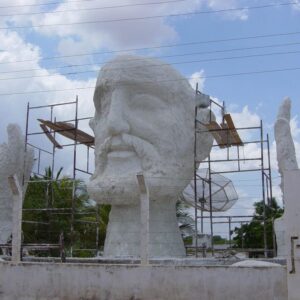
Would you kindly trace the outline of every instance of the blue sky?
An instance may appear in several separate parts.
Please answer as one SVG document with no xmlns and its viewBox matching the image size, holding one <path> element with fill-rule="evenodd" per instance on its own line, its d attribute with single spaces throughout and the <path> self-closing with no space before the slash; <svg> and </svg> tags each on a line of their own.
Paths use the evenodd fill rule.
<svg viewBox="0 0 300 300">
<path fill-rule="evenodd" d="M 202 90 L 220 101 L 225 101 L 228 109 L 233 115 L 238 126 L 253 126 L 262 118 L 266 129 L 273 140 L 272 128 L 279 104 L 285 96 L 290 96 L 293 102 L 292 113 L 292 128 L 299 160 L 300 134 L 298 119 L 300 108 L 300 0 L 289 1 L 279 0 L 184 0 L 180 1 L 146 0 L 83 0 L 79 1 L 29 0 L 1 0 L 0 7 L 0 101 L 0 143 L 6 140 L 6 127 L 9 122 L 18 122 L 24 129 L 27 102 L 34 106 L 73 100 L 79 95 L 80 116 L 91 116 L 93 112 L 92 95 L 97 73 L 102 63 L 123 50 L 142 48 L 150 48 L 137 51 L 126 51 L 139 54 L 160 57 L 171 64 L 188 78 L 194 77 L 193 82 L 198 81 Z M 251 212 L 252 202 L 259 199 L 250 195 L 254 187 L 246 187 L 236 182 L 237 189 L 250 200 L 245 205 L 240 203 L 240 210 L 245 209 Z M 271 139 L 272 161 L 275 176 L 274 185 L 278 184 L 275 147 Z M 62 119 L 72 114 L 69 109 L 57 111 L 57 117 Z M 226 74 L 267 72 L 259 74 L 212 77 Z M 137 20 L 105 22 L 108 20 L 140 18 L 147 17 L 147 19 Z M 189 14 L 184 16 L 166 17 L 171 14 Z M 245 149 L 246 153 L 256 151 L 258 149 Z M 279 188 L 275 188 L 276 196 L 280 196 Z M 190 14 L 201 10 L 208 13 Z M 271 70 L 298 69 L 277 72 Z M 81 72 L 78 74 L 64 75 L 71 72 Z M 167 16 L 159 18 L 148 18 L 152 16 Z M 257 178 L 247 177 L 257 183 Z M 112 6 L 124 6 L 115 8 L 106 8 Z M 88 64 L 79 67 L 74 64 Z M 82 128 L 88 130 L 87 123 Z M 12 79 L 16 77 L 27 77 L 20 79 Z"/>
</svg>

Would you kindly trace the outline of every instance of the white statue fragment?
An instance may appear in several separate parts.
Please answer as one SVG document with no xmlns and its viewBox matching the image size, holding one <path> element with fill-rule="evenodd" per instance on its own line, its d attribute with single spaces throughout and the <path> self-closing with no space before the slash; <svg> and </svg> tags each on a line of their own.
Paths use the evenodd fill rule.
<svg viewBox="0 0 300 300">
<path fill-rule="evenodd" d="M 20 184 L 22 184 L 24 178 L 23 194 L 25 194 L 27 184 L 34 162 L 34 154 L 32 149 L 30 149 L 25 153 L 24 137 L 19 126 L 15 124 L 9 124 L 7 127 L 8 142 L 0 145 L 0 244 L 6 243 L 10 237 L 12 232 L 12 219 L 13 197 L 8 181 L 8 177 L 11 176 L 16 175 Z"/>
<path fill-rule="evenodd" d="M 275 136 L 277 157 L 279 173 L 281 174 L 281 182 L 280 186 L 283 193 L 283 181 L 284 171 L 298 170 L 298 166 L 296 156 L 295 148 L 291 132 L 290 122 L 291 110 L 291 100 L 287 97 L 282 103 L 279 109 L 276 122 L 274 128 L 274 132 Z M 277 256 L 287 256 L 287 246 L 285 242 L 285 226 L 284 215 L 280 218 L 275 220 L 275 227 L 277 247 Z"/>
<path fill-rule="evenodd" d="M 280 106 L 275 125 L 274 131 L 275 133 L 276 147 L 278 166 L 279 172 L 283 178 L 283 172 L 291 170 L 297 170 L 298 166 L 295 152 L 295 148 L 291 132 L 290 123 L 291 100 L 287 97 Z"/>
<path fill-rule="evenodd" d="M 88 187 L 89 195 L 99 203 L 108 203 L 112 205 L 104 250 L 104 256 L 121 257 L 138 257 L 140 252 L 140 221 L 139 190 L 136 178 L 137 173 L 143 172 L 149 191 L 150 202 L 149 257 L 185 256 L 185 250 L 177 224 L 175 206 L 178 196 L 190 181 L 193 176 L 194 152 L 194 127 L 195 93 L 187 81 L 175 70 L 171 66 L 154 59 L 131 56 L 120 56 L 108 63 L 101 69 L 97 82 L 94 97 L 94 103 L 96 110 L 94 118 L 90 123 L 95 135 L 95 170 Z M 204 160 L 211 150 L 213 139 L 208 132 L 202 134 L 202 142 L 198 149 L 197 157 Z M 209 119 L 208 108 L 198 109 L 200 119 L 207 123 Z M 206 107 L 204 102 L 201 106 Z"/>
</svg>

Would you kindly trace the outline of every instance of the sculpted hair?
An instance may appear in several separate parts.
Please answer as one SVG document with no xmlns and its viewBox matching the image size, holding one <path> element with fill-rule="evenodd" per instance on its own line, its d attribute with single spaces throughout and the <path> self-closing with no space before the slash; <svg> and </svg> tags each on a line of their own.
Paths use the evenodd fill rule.
<svg viewBox="0 0 300 300">
<path fill-rule="evenodd" d="M 174 99 L 174 104 L 178 105 L 182 105 L 185 112 L 190 115 L 194 113 L 195 99 L 195 93 L 194 91 L 186 79 L 170 65 L 162 61 L 157 59 L 131 55 L 122 55 L 116 57 L 110 61 L 101 69 L 97 80 L 94 98 L 95 105 L 97 108 L 97 103 L 101 98 L 101 90 L 107 86 L 122 85 L 130 85 L 130 83 L 142 83 L 143 85 L 158 86 L 166 90 L 171 96 L 168 98 Z"/>
</svg>

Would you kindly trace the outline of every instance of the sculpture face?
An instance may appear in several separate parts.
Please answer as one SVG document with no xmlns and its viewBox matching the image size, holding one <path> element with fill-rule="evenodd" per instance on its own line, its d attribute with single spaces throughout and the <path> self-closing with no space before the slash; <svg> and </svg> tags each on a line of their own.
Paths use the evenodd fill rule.
<svg viewBox="0 0 300 300">
<path fill-rule="evenodd" d="M 194 92 L 181 75 L 168 65 L 162 65 L 160 61 L 131 56 L 121 56 L 109 63 L 102 69 L 98 78 L 94 98 L 94 102 L 96 110 L 94 118 L 90 124 L 95 134 L 95 172 L 91 179 L 89 186 L 89 192 L 92 198 L 101 203 L 120 204 L 129 204 L 138 201 L 139 194 L 136 181 L 136 174 L 140 172 L 144 173 L 149 189 L 151 199 L 174 198 L 187 185 L 193 174 L 194 106 L 195 108 Z"/>
</svg>

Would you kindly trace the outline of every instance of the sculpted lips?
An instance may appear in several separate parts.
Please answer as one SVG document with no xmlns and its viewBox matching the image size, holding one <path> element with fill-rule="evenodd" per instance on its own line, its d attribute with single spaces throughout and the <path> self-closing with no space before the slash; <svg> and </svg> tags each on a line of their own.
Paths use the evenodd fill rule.
<svg viewBox="0 0 300 300">
<path fill-rule="evenodd" d="M 109 145 L 107 150 L 107 154 L 109 158 L 127 158 L 127 157 L 135 155 L 135 152 L 133 147 L 129 145 L 128 145 L 122 141 L 121 137 L 113 137 L 111 140 L 110 145 Z"/>
</svg>

